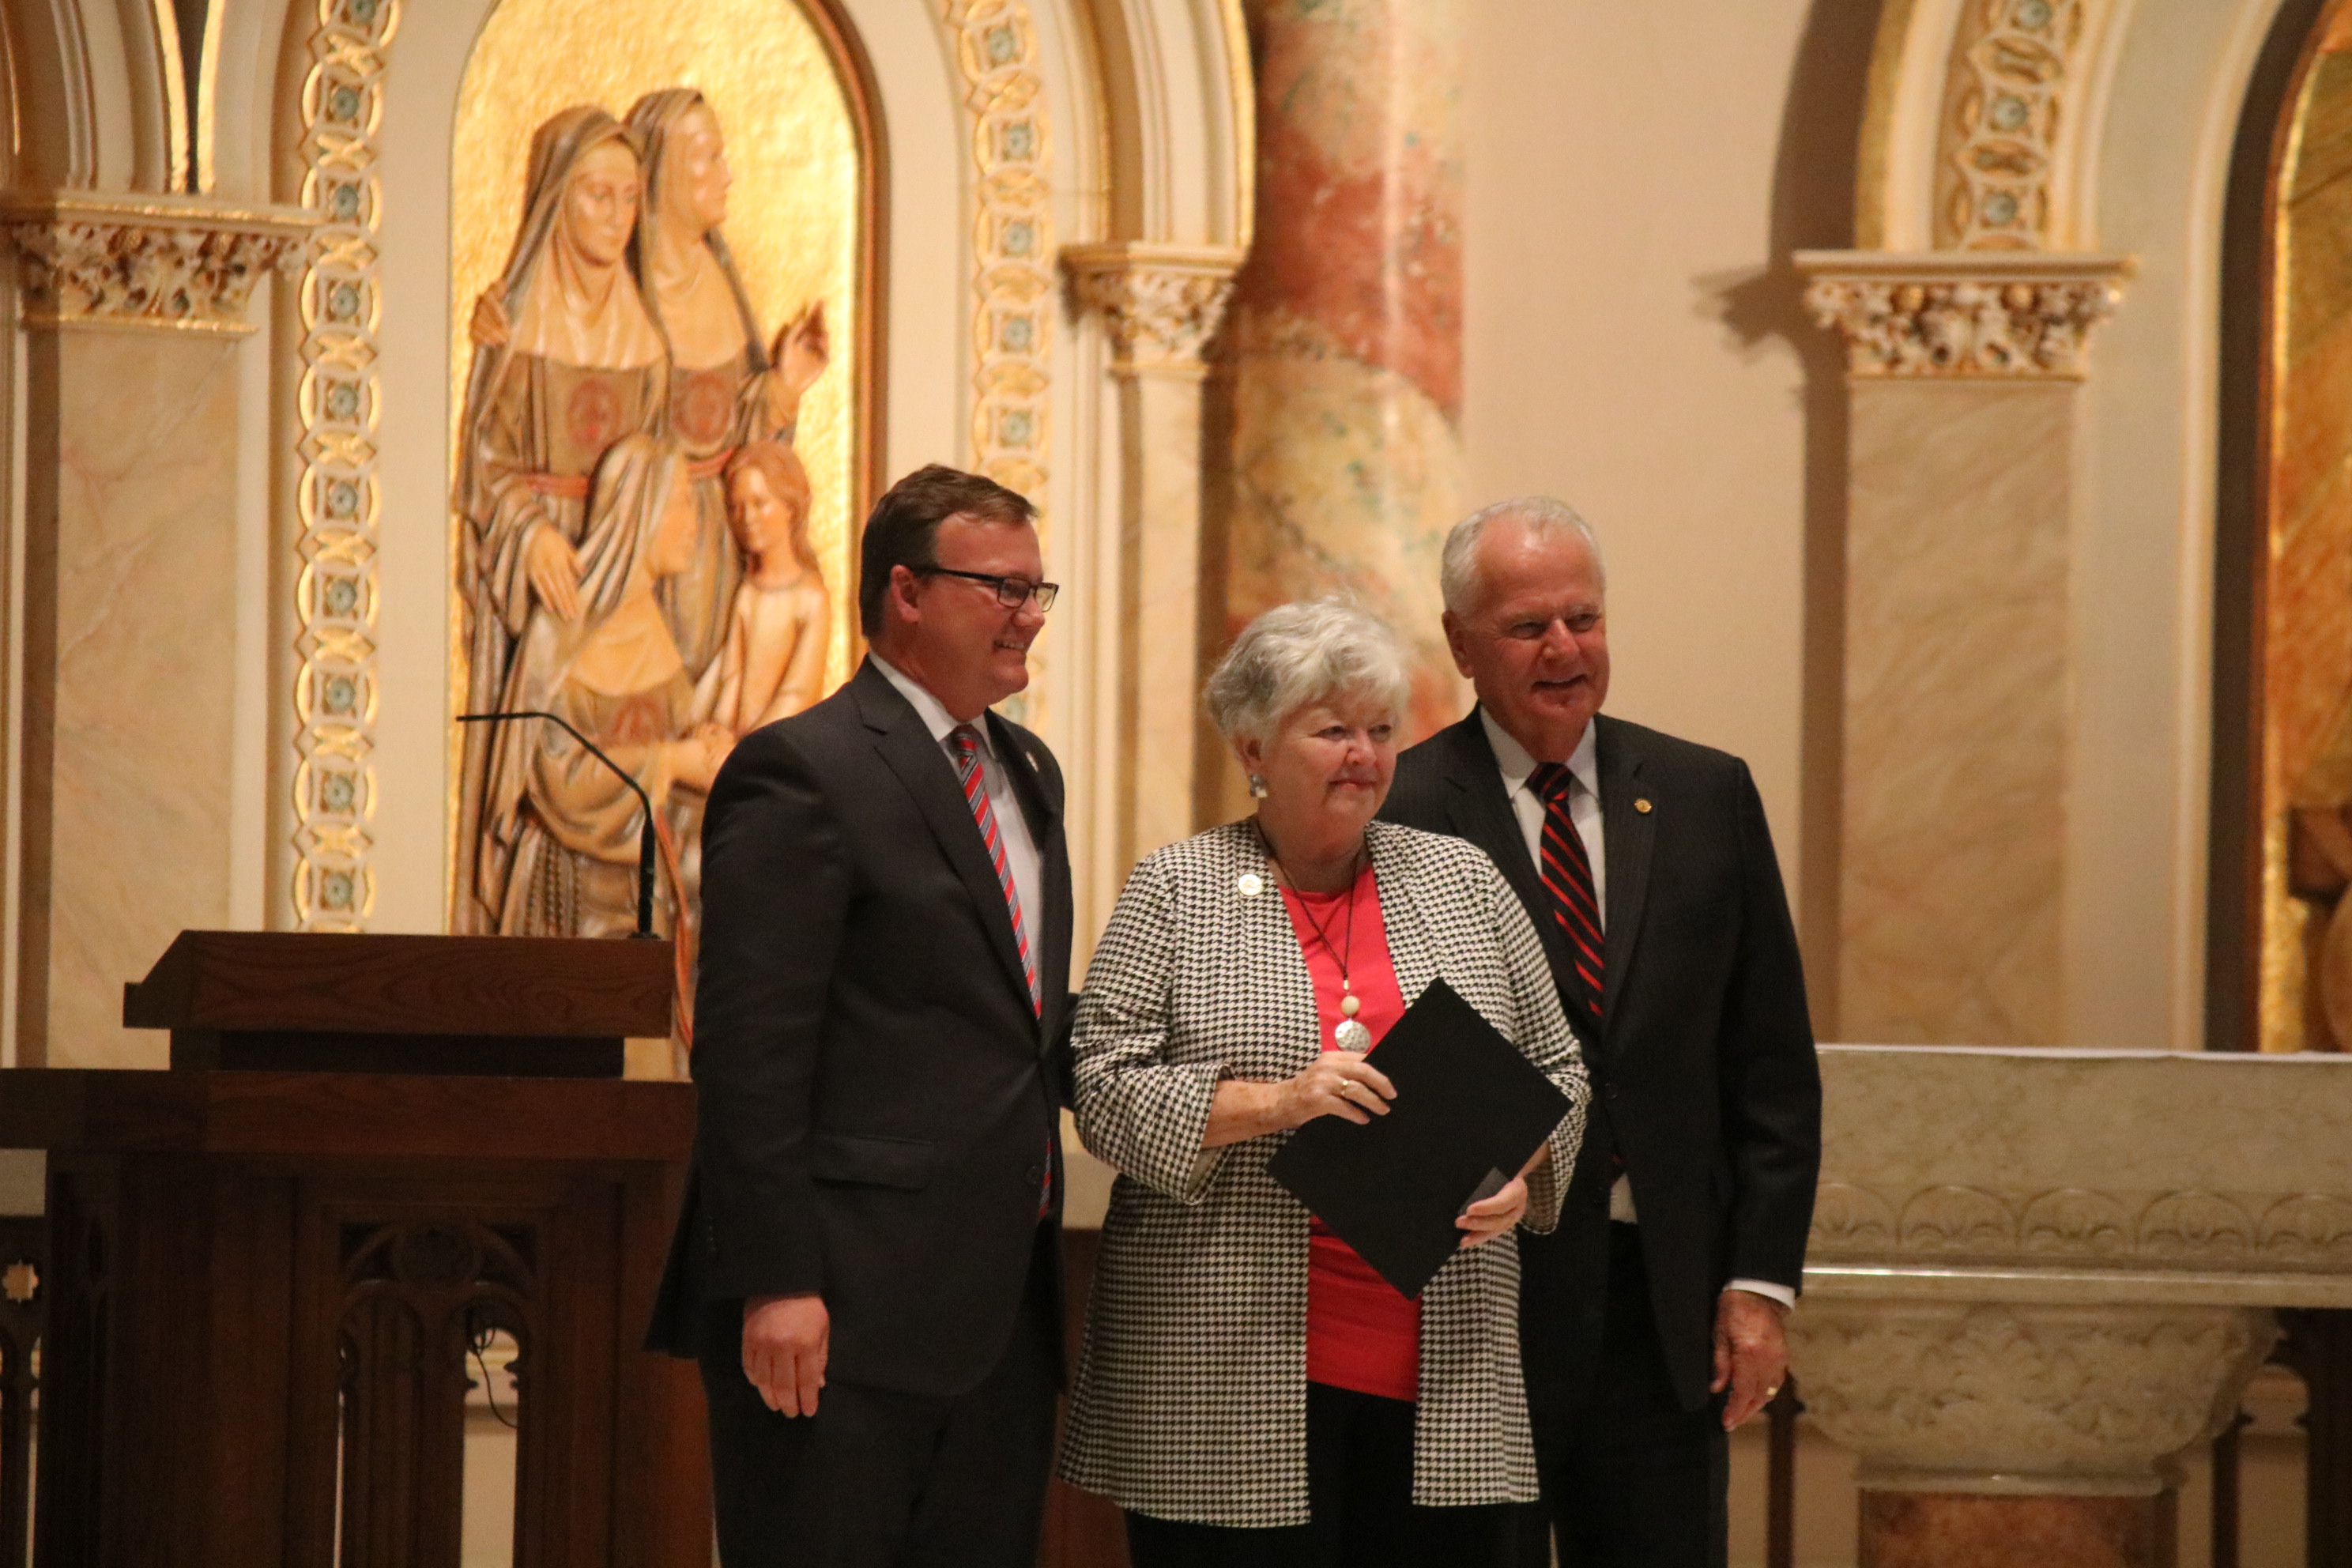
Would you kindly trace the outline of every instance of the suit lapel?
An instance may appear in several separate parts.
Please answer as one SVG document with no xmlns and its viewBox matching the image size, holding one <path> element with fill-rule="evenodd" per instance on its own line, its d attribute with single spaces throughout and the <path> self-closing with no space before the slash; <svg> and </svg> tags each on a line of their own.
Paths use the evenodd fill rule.
<svg viewBox="0 0 2352 1568">
<path fill-rule="evenodd" d="M 1626 731 L 1606 717 L 1597 717 L 1597 770 L 1600 775 L 1607 878 L 1603 1019 L 1612 1023 L 1641 932 L 1654 841 L 1656 814 L 1642 780 L 1642 759 L 1628 749 Z"/>
<path fill-rule="evenodd" d="M 1530 910 L 1543 907 L 1544 894 L 1517 817 L 1503 786 L 1500 771 L 1475 709 L 1469 717 L 1446 731 L 1449 751 L 1446 778 L 1453 791 L 1450 815 L 1455 834 L 1484 848 Z"/>
<path fill-rule="evenodd" d="M 909 794 L 943 855 L 966 888 L 1006 972 L 1027 1001 L 1027 982 L 1013 939 L 1007 901 L 951 762 L 917 712 L 877 668 L 864 665 L 853 684 L 853 693 L 882 760 Z"/>
<path fill-rule="evenodd" d="M 1503 872 L 1534 924 L 1564 998 L 1580 995 L 1581 984 L 1574 981 L 1567 940 L 1551 915 L 1549 899 L 1526 846 L 1525 836 L 1504 787 L 1501 773 L 1476 708 L 1469 716 L 1443 733 L 1449 746 L 1445 776 L 1451 788 L 1451 826 L 1454 833 L 1482 848 Z"/>
<path fill-rule="evenodd" d="M 1061 833 L 1063 803 L 1049 786 L 1047 775 L 1034 752 L 1038 744 L 992 712 L 985 716 L 992 747 L 1004 765 L 1021 801 L 1031 834 L 1042 855 L 1048 838 Z"/>
<path fill-rule="evenodd" d="M 1062 801 L 1055 776 L 1039 755 L 1043 743 L 991 712 L 987 718 L 992 742 L 1012 780 L 1039 858 L 1039 892 L 1044 910 L 1026 911 L 1042 984 L 1065 969 L 1072 937 L 1073 912 L 1068 897 L 1055 894 L 1067 886 L 1067 855 Z M 1041 996 L 1044 1045 L 1050 1046 L 1055 1036 L 1059 1009 L 1066 1005 L 1066 996 L 1048 992 Z"/>
</svg>

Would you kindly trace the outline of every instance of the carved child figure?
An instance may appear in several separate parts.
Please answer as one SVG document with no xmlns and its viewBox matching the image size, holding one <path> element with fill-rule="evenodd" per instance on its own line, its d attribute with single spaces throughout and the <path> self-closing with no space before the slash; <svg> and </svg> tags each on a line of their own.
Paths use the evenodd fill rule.
<svg viewBox="0 0 2352 1568">
<path fill-rule="evenodd" d="M 745 571 L 729 612 L 722 651 L 704 679 L 703 706 L 709 721 L 738 735 L 796 713 L 812 705 L 820 695 L 829 627 L 829 598 L 806 531 L 812 489 L 793 449 L 780 441 L 756 440 L 742 444 L 725 469 L 728 518 Z"/>
</svg>

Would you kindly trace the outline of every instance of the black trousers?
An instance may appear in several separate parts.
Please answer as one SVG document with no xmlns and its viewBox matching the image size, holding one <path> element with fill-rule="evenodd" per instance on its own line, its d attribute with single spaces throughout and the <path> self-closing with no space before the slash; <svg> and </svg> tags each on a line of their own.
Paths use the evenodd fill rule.
<svg viewBox="0 0 2352 1568">
<path fill-rule="evenodd" d="M 1125 1515 L 1131 1568 L 1500 1568 L 1506 1557 L 1511 1519 L 1508 1505 L 1433 1508 L 1411 1504 L 1415 1405 L 1311 1383 L 1307 1393 L 1310 1524 L 1292 1528 L 1235 1528 L 1169 1521 L 1132 1512 Z"/>
<path fill-rule="evenodd" d="M 1612 1223 L 1601 1357 L 1582 1404 L 1566 1409 L 1530 1411 L 1545 1503 L 1521 1514 L 1517 1557 L 1518 1568 L 1541 1568 L 1549 1562 L 1555 1534 L 1560 1568 L 1724 1568 L 1727 1549 L 1727 1440 L 1721 1426 L 1720 1396 L 1695 1411 L 1683 1408 L 1675 1392 L 1659 1343 L 1636 1226 Z"/>
<path fill-rule="evenodd" d="M 1035 1568 L 1059 1379 L 1059 1325 L 1052 1321 L 1052 1227 L 1041 1226 L 1014 1331 L 997 1365 L 977 1389 L 961 1396 L 924 1396 L 829 1379 L 814 1417 L 789 1418 L 769 1410 L 741 1370 L 740 1301 L 718 1304 L 700 1364 L 709 1409 L 719 1556 L 730 1568 Z"/>
</svg>

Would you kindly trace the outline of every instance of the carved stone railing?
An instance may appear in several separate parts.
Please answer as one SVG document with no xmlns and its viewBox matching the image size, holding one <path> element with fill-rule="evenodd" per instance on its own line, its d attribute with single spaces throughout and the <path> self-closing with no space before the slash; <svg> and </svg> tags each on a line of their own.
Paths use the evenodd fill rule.
<svg viewBox="0 0 2352 1568">
<path fill-rule="evenodd" d="M 1858 1454 L 1865 1560 L 1909 1563 L 1924 1542 L 2105 1541 L 2111 1556 L 2038 1547 L 2048 1563 L 2156 1561 L 2181 1453 L 2221 1431 L 2279 1333 L 2272 1309 L 2352 1306 L 2352 1058 L 1824 1047 L 1824 1159 L 1803 1302 L 1790 1322 L 1793 1370 L 1821 1431 Z M 2315 1428 L 2314 1468 L 2325 1475 L 2344 1458 L 2319 1453 Z"/>
</svg>

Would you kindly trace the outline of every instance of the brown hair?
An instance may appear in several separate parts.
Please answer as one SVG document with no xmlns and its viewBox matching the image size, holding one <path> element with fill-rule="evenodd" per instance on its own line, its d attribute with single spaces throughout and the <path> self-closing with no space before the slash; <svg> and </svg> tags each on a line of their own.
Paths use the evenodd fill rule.
<svg viewBox="0 0 2352 1568">
<path fill-rule="evenodd" d="M 1034 521 L 1035 508 L 1025 497 L 984 477 L 931 463 L 903 478 L 878 500 L 865 526 L 861 544 L 859 605 L 862 630 L 870 639 L 882 629 L 882 608 L 895 566 L 918 570 L 936 565 L 936 536 L 940 522 L 959 513 L 993 523 L 1025 525 Z"/>
<path fill-rule="evenodd" d="M 808 535 L 808 523 L 814 491 L 803 467 L 791 445 L 772 440 L 752 440 L 740 446 L 727 463 L 724 475 L 731 510 L 734 483 L 742 473 L 756 471 L 765 479 L 772 491 L 791 509 L 790 549 L 803 568 L 821 578 L 822 573 Z"/>
</svg>

